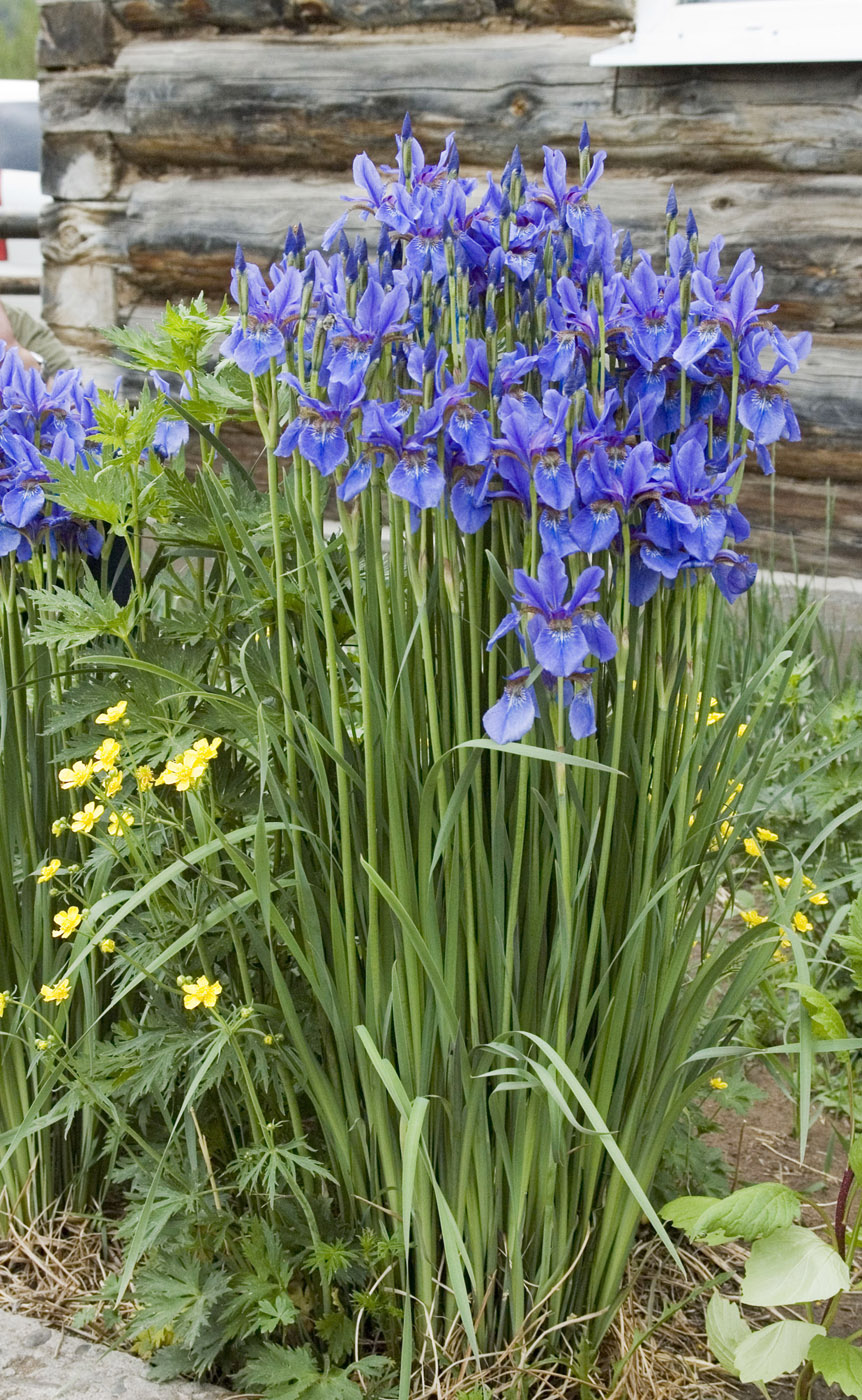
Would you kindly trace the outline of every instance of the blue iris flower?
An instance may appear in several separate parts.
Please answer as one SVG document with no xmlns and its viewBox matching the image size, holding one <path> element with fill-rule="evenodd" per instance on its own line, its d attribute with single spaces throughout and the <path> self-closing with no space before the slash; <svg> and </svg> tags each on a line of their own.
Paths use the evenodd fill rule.
<svg viewBox="0 0 862 1400">
<path fill-rule="evenodd" d="M 365 396 L 365 387 L 362 379 L 345 382 L 339 380 L 331 381 L 328 387 L 328 401 L 313 397 L 304 392 L 295 376 L 286 373 L 282 377 L 296 390 L 300 406 L 299 413 L 285 428 L 275 450 L 277 456 L 288 457 L 296 449 L 324 476 L 328 476 L 345 461 L 348 455 L 348 446 L 345 429 Z"/>
<path fill-rule="evenodd" d="M 503 695 L 483 716 L 483 724 L 488 736 L 500 745 L 520 740 L 528 733 L 539 714 L 538 704 L 533 687 L 529 682 L 530 667 L 523 667 L 505 678 Z"/>
</svg>

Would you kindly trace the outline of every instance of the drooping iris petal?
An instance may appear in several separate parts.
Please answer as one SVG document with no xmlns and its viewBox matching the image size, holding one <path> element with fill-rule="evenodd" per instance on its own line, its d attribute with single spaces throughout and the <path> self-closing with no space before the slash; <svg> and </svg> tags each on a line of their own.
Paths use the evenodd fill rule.
<svg viewBox="0 0 862 1400">
<path fill-rule="evenodd" d="M 661 579 L 659 573 L 646 566 L 642 561 L 639 554 L 633 554 L 630 565 L 630 584 L 629 595 L 631 605 L 635 607 L 641 606 L 650 600 L 658 590 Z"/>
<path fill-rule="evenodd" d="M 15 527 L 23 528 L 30 523 L 38 516 L 45 504 L 45 496 L 42 487 L 37 483 L 29 483 L 7 491 L 2 500 L 2 511 L 6 521 Z"/>
<path fill-rule="evenodd" d="M 707 562 L 713 559 L 723 543 L 726 532 L 726 519 L 723 511 L 712 509 L 700 509 L 695 512 L 695 525 L 679 527 L 679 543 L 696 559 L 702 562 Z"/>
<path fill-rule="evenodd" d="M 599 660 L 604 662 L 616 655 L 618 648 L 617 640 L 604 618 L 597 614 L 582 614 L 579 619 L 579 624 L 589 646 L 590 653 Z"/>
<path fill-rule="evenodd" d="M 748 390 L 740 399 L 738 409 L 739 420 L 752 434 L 756 444 L 768 445 L 777 441 L 784 434 L 786 426 L 785 400 L 780 390 L 776 387 L 767 385 Z"/>
<path fill-rule="evenodd" d="M 703 358 L 716 343 L 721 335 L 721 326 L 716 322 L 705 321 L 687 334 L 679 346 L 674 352 L 673 358 L 684 368 L 696 363 Z"/>
<path fill-rule="evenodd" d="M 598 502 L 594 505 L 584 507 L 574 517 L 572 523 L 572 535 L 579 549 L 590 554 L 608 548 L 620 532 L 620 520 L 617 511 L 608 502 Z"/>
<path fill-rule="evenodd" d="M 595 733 L 596 727 L 595 709 L 593 696 L 590 686 L 575 686 L 575 692 L 569 710 L 569 719 L 570 731 L 576 740 L 583 739 Z"/>
<path fill-rule="evenodd" d="M 525 685 L 530 668 L 524 668 L 507 677 L 503 695 L 497 703 L 486 711 L 483 717 L 483 725 L 489 737 L 497 743 L 504 744 L 522 739 L 532 726 L 539 712 L 536 698 L 532 686 Z"/>
<path fill-rule="evenodd" d="M 460 405 L 453 414 L 448 425 L 449 436 L 460 446 L 469 465 L 480 465 L 486 462 L 490 453 L 492 440 L 490 424 L 481 414 L 477 413 L 468 405 Z"/>
<path fill-rule="evenodd" d="M 316 467 L 322 476 L 329 476 L 348 456 L 348 446 L 342 427 L 337 421 L 317 420 L 303 425 L 299 435 L 298 445 L 303 456 Z"/>
<path fill-rule="evenodd" d="M 266 371 L 273 359 L 279 364 L 283 363 L 285 356 L 284 338 L 280 330 L 272 325 L 250 323 L 244 332 L 239 321 L 231 335 L 221 346 L 222 354 L 231 359 L 246 373 L 258 375 Z"/>
<path fill-rule="evenodd" d="M 486 496 L 487 483 L 484 477 L 479 481 L 471 481 L 462 476 L 453 486 L 450 495 L 452 513 L 460 529 L 466 534 L 474 534 L 491 518 L 492 503 Z"/>
<path fill-rule="evenodd" d="M 503 618 L 491 635 L 485 649 L 490 651 L 495 644 L 505 635 L 517 628 L 519 626 L 520 618 L 519 613 L 514 610 L 510 610 Z"/>
<path fill-rule="evenodd" d="M 349 502 L 364 490 L 370 481 L 373 468 L 371 457 L 367 454 L 362 454 L 348 470 L 343 480 L 336 490 L 337 497 L 344 502 Z"/>
<path fill-rule="evenodd" d="M 539 521 L 539 534 L 544 552 L 557 555 L 562 558 L 577 552 L 581 547 L 576 540 L 572 531 L 572 522 L 567 515 L 546 509 L 541 514 Z"/>
<path fill-rule="evenodd" d="M 17 529 L 7 525 L 0 523 L 0 557 L 5 556 L 17 550 L 22 537 Z"/>
<path fill-rule="evenodd" d="M 561 677 L 569 676 L 578 669 L 588 653 L 589 646 L 578 623 L 568 618 L 562 618 L 549 620 L 543 617 L 533 617 L 528 624 L 528 632 L 537 661 L 554 676 Z"/>
<path fill-rule="evenodd" d="M 407 452 L 398 462 L 388 478 L 388 485 L 391 492 L 419 509 L 433 508 L 439 504 L 445 485 L 444 475 L 436 461 L 424 450 Z"/>
<path fill-rule="evenodd" d="M 176 455 L 189 440 L 189 424 L 181 420 L 162 419 L 157 426 L 153 439 L 153 446 L 158 455 L 164 458 L 170 458 Z"/>
<path fill-rule="evenodd" d="M 549 452 L 535 462 L 534 475 L 537 494 L 542 502 L 553 510 L 564 511 L 568 509 L 574 499 L 575 491 L 574 477 L 570 466 L 557 452 Z"/>
</svg>

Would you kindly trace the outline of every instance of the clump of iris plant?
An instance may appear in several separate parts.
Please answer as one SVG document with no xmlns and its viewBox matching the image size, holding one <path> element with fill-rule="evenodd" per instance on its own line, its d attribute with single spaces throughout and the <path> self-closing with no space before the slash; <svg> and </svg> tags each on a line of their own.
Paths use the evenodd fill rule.
<svg viewBox="0 0 862 1400">
<path fill-rule="evenodd" d="M 756 578 L 739 497 L 745 469 L 771 472 L 777 443 L 799 437 L 787 390 L 810 339 L 778 330 L 751 251 L 729 263 L 669 199 L 653 248 L 637 250 L 595 202 L 604 164 L 584 129 L 572 171 L 563 152 L 546 149 L 540 176 L 528 174 L 516 149 L 498 180 L 462 177 L 454 138 L 429 162 L 406 120 L 391 169 L 357 156 L 355 197 L 315 250 L 297 225 L 268 272 L 235 255 L 232 322 L 201 305 L 170 309 L 157 333 L 121 342 L 159 390 L 152 434 L 128 465 L 139 502 L 147 499 L 146 461 L 159 457 L 158 548 L 143 583 L 136 563 L 134 625 L 120 617 L 114 634 L 134 677 L 150 663 L 172 698 L 192 693 L 219 721 L 228 772 L 218 822 L 190 785 L 174 831 L 186 868 L 211 873 L 228 933 L 212 956 L 208 921 L 199 964 L 209 987 L 238 988 L 280 1028 L 278 1076 L 259 1069 L 265 1136 L 285 1121 L 319 1158 L 339 1239 L 366 1228 L 390 1233 L 403 1329 L 401 1396 L 408 1400 L 414 1357 L 449 1354 L 459 1368 L 488 1353 L 533 1359 L 538 1328 L 568 1355 L 566 1380 L 587 1377 L 615 1314 L 630 1244 L 644 1217 L 674 1250 L 649 1193 L 677 1121 L 722 1069 L 747 990 L 773 969 L 772 948 L 757 925 L 725 933 L 732 830 L 756 830 L 791 666 L 805 635 L 798 622 L 767 659 L 751 653 L 730 682 L 720 666 L 723 620 Z M 161 948 L 186 945 L 148 873 L 128 900 L 136 922 L 150 899 Z M 257 423 L 260 491 L 219 434 Z M 210 1101 L 208 1141 L 226 1154 L 246 1130 Z M 198 481 L 181 479 L 188 430 L 201 440 Z M 162 994 L 158 959 L 142 977 L 151 1012 Z M 189 542 L 193 589 L 170 564 Z M 215 1175 L 241 1179 L 227 1159 Z"/>
</svg>

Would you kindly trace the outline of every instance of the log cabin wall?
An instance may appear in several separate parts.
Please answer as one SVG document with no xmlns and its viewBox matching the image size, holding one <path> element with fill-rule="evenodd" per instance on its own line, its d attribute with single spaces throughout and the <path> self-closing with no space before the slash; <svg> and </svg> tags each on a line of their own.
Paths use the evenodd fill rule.
<svg viewBox="0 0 862 1400">
<path fill-rule="evenodd" d="M 47 321 L 86 358 L 104 349 L 98 327 L 153 319 L 166 299 L 205 291 L 217 300 L 226 288 L 235 242 L 242 241 L 248 256 L 266 261 L 279 251 L 287 224 L 301 220 L 312 241 L 337 213 L 355 152 L 366 148 L 377 162 L 392 159 L 394 134 L 408 108 L 427 152 L 455 129 L 464 169 L 500 168 L 517 141 L 529 171 L 540 172 L 542 144 L 561 146 L 577 168 L 577 141 L 583 119 L 610 158 L 596 198 L 614 222 L 630 228 L 636 245 L 659 251 L 668 184 L 674 181 L 682 212 L 693 206 L 704 242 L 721 231 L 730 257 L 750 243 L 765 268 L 767 302 L 779 301 L 782 326 L 815 332 L 815 350 L 795 382 L 794 397 L 803 431 L 801 444 L 782 444 L 774 503 L 767 483 L 750 472 L 743 500 L 758 529 L 759 557 L 774 542 L 777 562 L 822 569 L 827 478 L 833 505 L 831 571 L 862 574 L 862 64 L 850 63 L 620 69 L 590 67 L 590 54 L 610 44 L 631 16 L 632 0 L 41 0 L 40 65 L 44 133 L 43 184 L 54 200 L 43 221 L 44 301 Z"/>
</svg>

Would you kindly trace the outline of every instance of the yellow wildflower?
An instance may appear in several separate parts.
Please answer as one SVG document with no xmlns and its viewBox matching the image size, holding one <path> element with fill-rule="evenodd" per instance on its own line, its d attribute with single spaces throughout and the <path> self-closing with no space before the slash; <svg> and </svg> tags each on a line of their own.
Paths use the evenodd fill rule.
<svg viewBox="0 0 862 1400">
<path fill-rule="evenodd" d="M 65 939 L 71 936 L 79 926 L 85 913 L 76 906 L 71 906 L 67 909 L 59 911 L 54 915 L 53 921 L 58 927 L 52 930 L 52 937 Z"/>
<path fill-rule="evenodd" d="M 55 858 L 44 865 L 39 871 L 37 875 L 37 883 L 46 883 L 50 881 L 61 867 L 61 861 Z"/>
<path fill-rule="evenodd" d="M 813 925 L 806 915 L 801 910 L 793 914 L 792 923 L 797 932 L 802 933 L 807 933 L 813 929 Z"/>
<path fill-rule="evenodd" d="M 263 1042 L 265 1045 L 270 1046 L 274 1043 L 274 1038 L 272 1034 L 266 1034 L 263 1038 Z"/>
<path fill-rule="evenodd" d="M 815 906 L 822 907 L 828 906 L 829 902 L 829 897 L 822 891 L 810 895 L 808 902 Z"/>
<path fill-rule="evenodd" d="M 115 951 L 116 947 L 115 941 L 110 937 L 102 939 L 99 943 L 99 950 L 104 954 L 111 954 Z"/>
<path fill-rule="evenodd" d="M 77 759 L 70 768 L 64 768 L 60 770 L 58 775 L 60 786 L 65 790 L 83 787 L 90 779 L 94 770 L 94 760 L 85 763 Z"/>
<path fill-rule="evenodd" d="M 776 875 L 774 880 L 780 889 L 784 890 L 788 888 L 791 882 L 791 877 Z"/>
<path fill-rule="evenodd" d="M 721 721 L 725 716 L 725 712 L 719 712 L 714 710 L 707 714 L 707 726 L 713 725 Z"/>
<path fill-rule="evenodd" d="M 119 722 L 125 715 L 127 707 L 127 700 L 121 700 L 98 715 L 95 720 L 95 724 L 111 726 Z"/>
<path fill-rule="evenodd" d="M 710 1086 L 713 1090 L 720 1091 L 726 1089 L 728 1086 L 727 1082 L 719 1076 L 715 1076 L 710 1079 Z"/>
<path fill-rule="evenodd" d="M 734 826 L 729 821 L 725 820 L 720 825 L 719 829 L 722 840 L 729 841 L 733 835 L 734 831 Z"/>
<path fill-rule="evenodd" d="M 109 836 L 114 837 L 125 834 L 134 823 L 135 818 L 132 812 L 125 810 L 120 814 L 113 812 L 111 813 L 108 825 L 108 832 Z"/>
<path fill-rule="evenodd" d="M 755 909 L 740 910 L 740 917 L 749 928 L 757 927 L 764 923 L 768 922 L 767 917 L 761 914 Z"/>
<path fill-rule="evenodd" d="M 222 987 L 219 981 L 210 983 L 203 974 L 194 982 L 185 982 L 181 984 L 181 989 L 184 995 L 183 1002 L 185 1010 L 192 1010 L 200 1006 L 208 1008 L 213 1008 L 222 992 Z"/>
<path fill-rule="evenodd" d="M 772 955 L 772 959 L 777 962 L 782 962 L 786 961 L 786 956 L 781 945 L 774 950 Z"/>
<path fill-rule="evenodd" d="M 802 877 L 802 887 L 809 890 L 814 890 L 816 887 L 815 882 L 808 877 L 804 875 Z"/>
<path fill-rule="evenodd" d="M 124 777 L 123 771 L 117 768 L 109 772 L 107 777 L 102 786 L 103 793 L 106 797 L 110 798 L 116 795 L 120 790 L 122 786 Z"/>
<path fill-rule="evenodd" d="M 145 791 L 152 788 L 155 778 L 154 771 L 150 765 L 145 764 L 136 768 L 135 775 L 139 791 Z"/>
<path fill-rule="evenodd" d="M 754 838 L 749 836 L 745 838 L 743 842 L 744 848 L 747 854 L 752 857 L 758 857 L 762 855 L 762 849 Z"/>
<path fill-rule="evenodd" d="M 88 834 L 104 812 L 104 806 L 91 801 L 86 804 L 82 810 L 73 814 L 71 821 L 71 828 L 73 832 Z"/>
<path fill-rule="evenodd" d="M 222 739 L 218 737 L 211 740 L 204 738 L 197 740 L 192 746 L 192 751 L 201 757 L 208 763 L 212 761 L 217 755 L 218 750 L 222 743 Z"/>
<path fill-rule="evenodd" d="M 747 731 L 748 727 L 748 723 L 740 723 L 737 728 L 737 737 L 743 737 Z"/>
<path fill-rule="evenodd" d="M 207 769 L 207 761 L 192 750 L 186 750 L 183 754 L 168 762 L 155 780 L 157 785 L 163 784 L 175 786 L 178 792 L 183 792 L 196 785 L 205 774 Z"/>
<path fill-rule="evenodd" d="M 119 741 L 113 738 L 106 738 L 99 746 L 94 755 L 94 772 L 102 771 L 109 772 L 116 768 L 121 749 L 121 745 Z"/>
<path fill-rule="evenodd" d="M 71 993 L 70 979 L 67 976 L 53 985 L 43 984 L 40 991 L 40 994 L 43 1000 L 49 1003 L 61 1003 L 68 999 Z"/>
<path fill-rule="evenodd" d="M 68 824 L 65 818 L 54 820 L 51 827 L 52 834 L 56 837 L 62 834 L 66 829 Z"/>
<path fill-rule="evenodd" d="M 10 1002 L 11 998 L 11 992 L 5 991 L 0 993 L 0 1017 L 1 1019 Z"/>
<path fill-rule="evenodd" d="M 757 838 L 766 843 L 779 841 L 779 836 L 768 828 L 762 827 L 756 827 Z"/>
<path fill-rule="evenodd" d="M 51 1038 L 40 1038 L 35 1039 L 35 1047 L 38 1051 L 43 1052 L 49 1049 L 52 1043 Z"/>
</svg>

